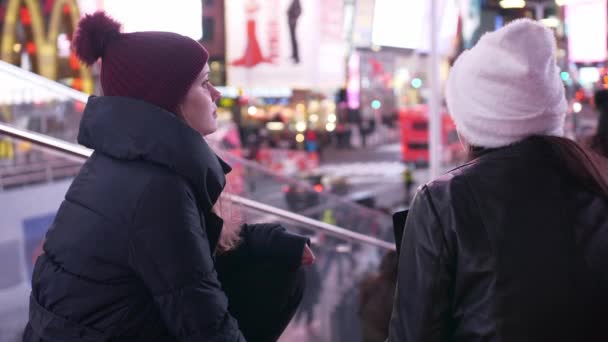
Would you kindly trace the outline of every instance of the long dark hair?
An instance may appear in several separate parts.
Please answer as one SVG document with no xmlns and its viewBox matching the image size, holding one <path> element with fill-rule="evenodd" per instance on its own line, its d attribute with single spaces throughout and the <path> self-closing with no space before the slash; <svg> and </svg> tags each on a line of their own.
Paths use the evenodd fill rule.
<svg viewBox="0 0 608 342">
<path fill-rule="evenodd" d="M 580 184 L 594 193 L 608 200 L 608 160 L 601 155 L 592 150 L 581 145 L 572 140 L 563 137 L 547 136 L 535 136 L 536 139 L 540 139 L 550 145 L 553 150 L 560 159 L 566 169 L 577 181 Z M 474 159 L 492 150 L 479 147 L 470 146 L 468 152 L 469 159 Z"/>
<path fill-rule="evenodd" d="M 580 183 L 591 191 L 607 199 L 608 199 L 608 161 L 601 155 L 569 139 L 558 137 L 545 136 L 543 139 L 550 143 L 553 148 L 564 163 L 567 169 Z"/>
<path fill-rule="evenodd" d="M 605 157 L 608 157 L 608 90 L 600 90 L 595 93 L 594 99 L 595 105 L 599 113 L 598 125 L 595 134 L 591 138 L 590 143 L 590 147 L 595 151 Z"/>
</svg>

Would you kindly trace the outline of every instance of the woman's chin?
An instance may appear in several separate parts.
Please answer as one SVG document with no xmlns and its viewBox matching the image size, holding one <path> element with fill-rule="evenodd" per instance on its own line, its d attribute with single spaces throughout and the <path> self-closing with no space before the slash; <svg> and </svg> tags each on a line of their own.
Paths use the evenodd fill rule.
<svg viewBox="0 0 608 342">
<path fill-rule="evenodd" d="M 201 132 L 198 133 L 200 133 L 204 136 L 207 136 L 212 134 L 216 132 L 217 130 L 217 124 L 214 123 L 213 127 L 210 127 Z"/>
</svg>

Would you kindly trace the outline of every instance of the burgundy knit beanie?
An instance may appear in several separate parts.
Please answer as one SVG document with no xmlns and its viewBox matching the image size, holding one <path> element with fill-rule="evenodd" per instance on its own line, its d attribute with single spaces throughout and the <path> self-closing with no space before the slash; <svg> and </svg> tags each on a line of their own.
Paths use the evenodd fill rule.
<svg viewBox="0 0 608 342">
<path fill-rule="evenodd" d="M 101 58 L 101 83 L 104 95 L 129 97 L 147 101 L 174 113 L 194 81 L 208 61 L 208 53 L 201 44 L 190 38 L 175 33 L 150 31 L 146 32 L 120 33 L 121 25 L 102 11 L 86 16 L 79 22 L 73 43 L 76 55 L 87 65 L 91 65 Z"/>
</svg>

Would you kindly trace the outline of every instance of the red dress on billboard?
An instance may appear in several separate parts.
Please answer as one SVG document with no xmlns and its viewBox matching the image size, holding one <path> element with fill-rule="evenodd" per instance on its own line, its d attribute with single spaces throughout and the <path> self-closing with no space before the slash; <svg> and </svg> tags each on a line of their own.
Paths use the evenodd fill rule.
<svg viewBox="0 0 608 342">
<path fill-rule="evenodd" d="M 246 49 L 242 57 L 230 63 L 234 66 L 243 66 L 249 68 L 251 68 L 261 63 L 272 63 L 271 59 L 263 56 L 260 46 L 257 39 L 256 30 L 256 23 L 254 14 L 258 9 L 257 5 L 249 6 L 246 10 L 248 15 L 247 26 L 247 42 Z"/>
</svg>

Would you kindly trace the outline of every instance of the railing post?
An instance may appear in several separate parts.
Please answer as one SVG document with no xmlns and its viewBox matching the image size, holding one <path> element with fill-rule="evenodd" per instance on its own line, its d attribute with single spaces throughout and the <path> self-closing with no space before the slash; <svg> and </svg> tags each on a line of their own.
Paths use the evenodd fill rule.
<svg viewBox="0 0 608 342">
<path fill-rule="evenodd" d="M 429 143 L 430 161 L 429 166 L 431 179 L 438 177 L 441 172 L 441 126 L 440 103 L 439 64 L 438 38 L 439 30 L 439 21 L 438 0 L 431 0 L 430 17 L 429 23 L 430 27 L 430 51 L 429 66 L 430 86 L 429 111 Z"/>
</svg>

